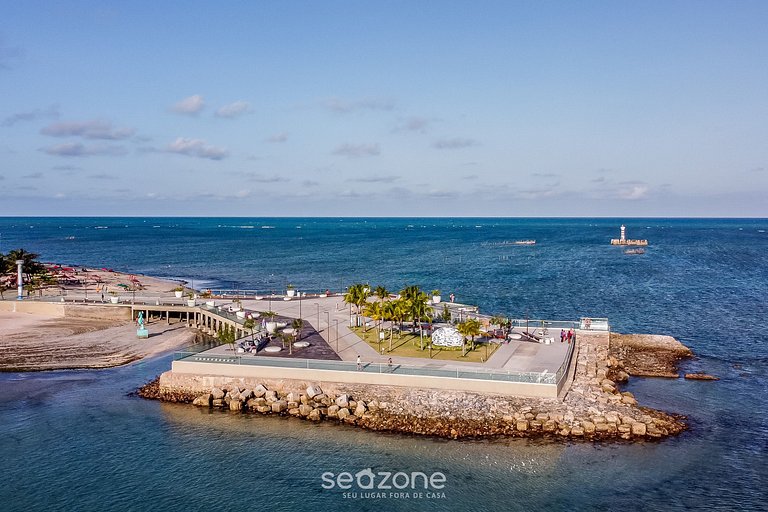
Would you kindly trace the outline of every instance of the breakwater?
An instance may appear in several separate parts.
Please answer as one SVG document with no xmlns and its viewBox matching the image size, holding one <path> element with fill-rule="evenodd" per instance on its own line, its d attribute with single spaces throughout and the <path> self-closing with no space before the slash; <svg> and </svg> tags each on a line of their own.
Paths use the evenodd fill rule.
<svg viewBox="0 0 768 512">
<path fill-rule="evenodd" d="M 483 393 L 335 382 L 331 381 L 315 382 L 297 379 L 275 379 L 164 372 L 158 382 L 144 390 L 143 395 L 171 402 L 193 403 L 198 406 L 224 409 L 237 413 L 283 414 L 315 421 L 337 421 L 372 430 L 462 438 L 494 436 L 547 437 L 570 439 L 656 439 L 682 432 L 687 427 L 682 417 L 640 406 L 632 394 L 620 391 L 617 381 L 623 379 L 623 362 L 610 354 L 610 338 L 608 333 L 586 333 L 579 336 L 573 367 L 569 376 L 570 388 L 557 398 L 514 397 Z"/>
</svg>

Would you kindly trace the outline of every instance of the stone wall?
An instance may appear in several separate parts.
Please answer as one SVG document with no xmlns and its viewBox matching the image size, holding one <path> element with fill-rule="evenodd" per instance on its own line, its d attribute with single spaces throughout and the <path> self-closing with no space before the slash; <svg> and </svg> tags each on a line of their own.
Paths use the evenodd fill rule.
<svg viewBox="0 0 768 512">
<path fill-rule="evenodd" d="M 677 434 L 686 428 L 682 419 L 656 410 L 640 407 L 630 393 L 620 392 L 615 381 L 608 378 L 612 371 L 607 332 L 580 335 L 575 355 L 574 379 L 568 392 L 561 399 L 514 397 L 480 393 L 350 383 L 316 382 L 298 379 L 273 379 L 166 373 L 160 376 L 157 397 L 169 401 L 193 403 L 199 406 L 227 408 L 238 413 L 248 411 L 265 414 L 286 414 L 318 421 L 322 420 L 341 421 L 369 429 L 431 435 L 454 438 L 491 436 L 544 437 L 578 439 L 648 439 Z M 340 398 L 355 406 L 334 408 Z"/>
</svg>

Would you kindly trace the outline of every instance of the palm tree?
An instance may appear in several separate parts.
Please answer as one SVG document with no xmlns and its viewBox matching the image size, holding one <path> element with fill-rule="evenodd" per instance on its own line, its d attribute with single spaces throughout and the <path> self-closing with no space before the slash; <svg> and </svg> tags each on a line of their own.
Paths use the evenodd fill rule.
<svg viewBox="0 0 768 512">
<path fill-rule="evenodd" d="M 367 303 L 363 310 L 363 314 L 368 317 L 376 323 L 377 340 L 379 344 L 379 352 L 381 352 L 381 323 L 384 318 L 384 308 L 382 303 L 378 302 L 374 302 L 372 303 Z"/>
<path fill-rule="evenodd" d="M 249 331 L 251 336 L 251 341 L 253 341 L 254 333 L 255 321 L 253 318 L 249 317 L 250 318 L 246 318 L 243 324 L 243 328 Z"/>
<path fill-rule="evenodd" d="M 25 275 L 26 275 L 27 281 L 31 281 L 31 276 L 37 274 L 42 274 L 47 272 L 44 266 L 36 260 L 39 258 L 39 254 L 27 252 L 23 249 L 17 249 L 9 252 L 6 257 L 8 262 L 8 266 L 12 269 L 18 259 L 23 261 L 22 267 Z"/>
<path fill-rule="evenodd" d="M 394 328 L 394 324 L 402 318 L 405 313 L 402 299 L 386 302 L 382 306 L 382 315 L 384 320 L 390 321 L 389 351 L 392 352 L 392 344 Z"/>
<path fill-rule="evenodd" d="M 419 322 L 420 342 L 420 350 L 423 350 L 423 330 L 421 324 L 423 320 L 431 320 L 432 308 L 428 304 L 429 297 L 423 291 L 418 296 L 408 302 L 409 312 L 415 325 L 417 321 Z"/>
<path fill-rule="evenodd" d="M 390 293 L 384 286 L 378 285 L 374 291 L 374 295 L 379 298 L 380 302 L 382 303 L 389 298 Z"/>
<path fill-rule="evenodd" d="M 472 345 L 472 350 L 474 350 L 474 338 L 480 334 L 480 329 L 481 325 L 479 321 L 473 318 L 469 318 L 463 322 L 459 323 L 456 328 L 459 333 L 464 337 L 463 350 L 462 356 L 466 356 L 466 337 L 470 337 Z"/>
<path fill-rule="evenodd" d="M 359 324 L 359 317 L 362 306 L 366 303 L 370 290 L 366 285 L 358 283 L 350 286 L 344 297 L 344 302 L 350 304 L 355 305 L 356 309 L 355 325 Z"/>
<path fill-rule="evenodd" d="M 303 327 L 303 320 L 298 318 L 297 318 L 292 321 L 291 326 L 294 330 L 295 338 L 297 342 L 300 339 L 301 331 Z"/>
</svg>

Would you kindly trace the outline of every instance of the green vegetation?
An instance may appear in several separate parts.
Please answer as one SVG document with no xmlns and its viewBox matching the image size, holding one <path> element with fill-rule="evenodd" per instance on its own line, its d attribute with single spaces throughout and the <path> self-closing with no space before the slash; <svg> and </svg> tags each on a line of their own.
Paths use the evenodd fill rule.
<svg viewBox="0 0 768 512">
<path fill-rule="evenodd" d="M 26 284 L 28 293 L 33 293 L 37 291 L 41 294 L 44 287 L 55 285 L 56 281 L 50 274 L 45 266 L 38 261 L 39 255 L 34 253 L 30 253 L 23 249 L 17 249 L 4 254 L 0 253 L 0 298 L 4 299 L 4 292 L 15 287 L 15 282 L 16 260 L 23 260 L 22 270 L 24 283 Z"/>
<path fill-rule="evenodd" d="M 498 349 L 499 345 L 495 343 L 485 344 L 478 344 L 471 350 L 464 352 L 457 349 L 435 348 L 429 349 L 429 337 L 423 336 L 424 350 L 420 349 L 421 337 L 418 333 L 403 333 L 396 336 L 391 348 L 385 351 L 385 354 L 400 357 L 427 358 L 446 361 L 482 363 Z M 366 332 L 363 328 L 352 328 L 353 332 L 381 354 L 379 338 L 375 331 L 371 330 Z"/>
<path fill-rule="evenodd" d="M 217 338 L 221 344 L 230 344 L 234 351 L 236 336 L 235 329 L 227 324 L 223 324 L 225 325 L 217 330 Z"/>
</svg>

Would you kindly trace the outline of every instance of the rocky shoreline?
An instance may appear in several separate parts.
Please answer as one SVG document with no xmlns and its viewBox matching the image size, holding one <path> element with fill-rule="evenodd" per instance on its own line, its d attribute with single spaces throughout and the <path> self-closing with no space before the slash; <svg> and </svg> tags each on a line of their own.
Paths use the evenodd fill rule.
<svg viewBox="0 0 768 512">
<path fill-rule="evenodd" d="M 475 393 L 382 386 L 309 382 L 285 379 L 260 379 L 165 373 L 158 380 L 141 389 L 140 396 L 172 402 L 189 403 L 205 408 L 227 410 L 237 414 L 246 413 L 290 415 L 312 421 L 335 421 L 372 430 L 437 436 L 454 439 L 499 436 L 584 440 L 641 440 L 658 439 L 678 434 L 687 428 L 684 417 L 640 406 L 630 392 L 621 392 L 618 383 L 628 378 L 627 362 L 611 355 L 611 344 L 606 333 L 585 333 L 580 336 L 574 356 L 575 362 L 570 390 L 560 399 L 525 398 Z"/>
</svg>

